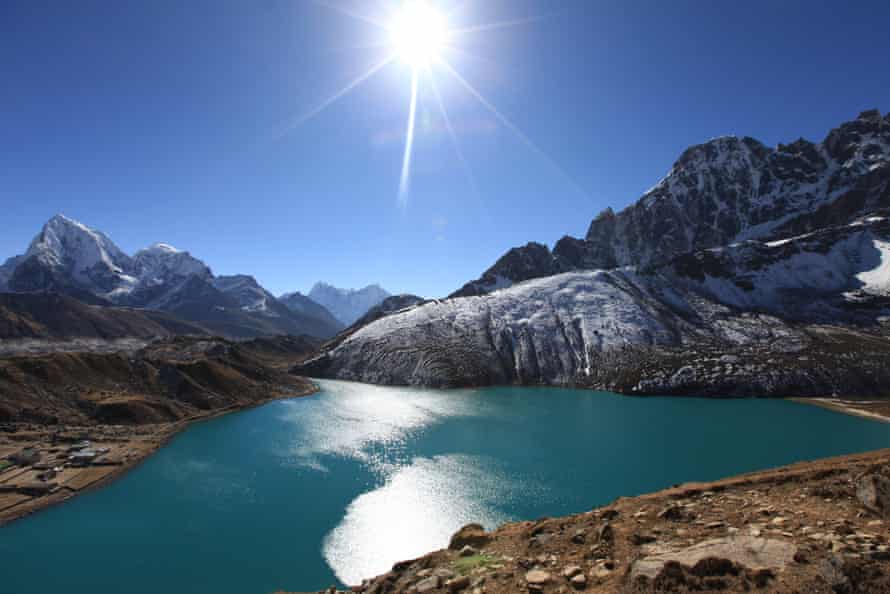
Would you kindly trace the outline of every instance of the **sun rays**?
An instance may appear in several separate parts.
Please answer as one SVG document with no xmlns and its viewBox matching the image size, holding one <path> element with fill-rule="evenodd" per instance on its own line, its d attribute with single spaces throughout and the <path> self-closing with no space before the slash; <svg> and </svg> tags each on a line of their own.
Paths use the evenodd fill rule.
<svg viewBox="0 0 890 594">
<path fill-rule="evenodd" d="M 493 115 L 500 124 L 512 133 L 527 147 L 553 167 L 565 178 L 571 180 L 554 161 L 472 84 L 445 58 L 448 53 L 465 54 L 463 50 L 457 46 L 461 38 L 494 30 L 526 25 L 539 21 L 543 17 L 527 17 L 455 27 L 450 27 L 449 18 L 463 5 L 457 2 L 450 2 L 450 10 L 441 10 L 445 0 L 438 3 L 426 0 L 403 0 L 393 12 L 377 6 L 379 14 L 368 14 L 355 10 L 347 2 L 332 0 L 312 0 L 317 4 L 337 14 L 376 28 L 386 35 L 386 40 L 362 47 L 387 47 L 386 56 L 319 104 L 286 125 L 283 135 L 313 118 L 372 78 L 387 66 L 399 61 L 411 68 L 410 93 L 398 190 L 398 203 L 403 206 L 407 205 L 411 187 L 411 174 L 415 142 L 419 88 L 422 78 L 428 82 L 456 155 L 472 189 L 476 192 L 476 182 L 469 162 L 462 151 L 458 134 L 449 116 L 436 78 L 439 73 L 444 73 Z"/>
</svg>

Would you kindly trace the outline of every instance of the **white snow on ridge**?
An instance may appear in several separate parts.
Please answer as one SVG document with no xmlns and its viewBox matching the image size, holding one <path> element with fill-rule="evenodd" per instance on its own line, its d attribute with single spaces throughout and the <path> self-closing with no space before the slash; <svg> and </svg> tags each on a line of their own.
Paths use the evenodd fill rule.
<svg viewBox="0 0 890 594">
<path fill-rule="evenodd" d="M 633 278 L 630 270 L 617 273 L 600 271 L 567 273 L 527 281 L 488 295 L 456 298 L 441 302 L 434 302 L 383 318 L 357 331 L 344 342 L 375 340 L 394 336 L 406 330 L 416 330 L 434 325 L 453 328 L 458 333 L 464 328 L 479 328 L 491 324 L 492 333 L 506 332 L 515 336 L 530 332 L 543 337 L 552 337 L 563 332 L 565 327 L 570 327 L 569 332 L 576 333 L 576 329 L 602 346 L 636 343 L 650 343 L 657 338 L 668 340 L 668 332 L 651 313 L 647 305 L 616 285 L 616 277 L 623 276 L 628 284 L 645 291 Z"/>
<path fill-rule="evenodd" d="M 874 240 L 873 247 L 878 253 L 879 263 L 874 268 L 858 273 L 855 277 L 865 285 L 862 288 L 863 291 L 874 294 L 886 294 L 890 293 L 890 242 L 883 240 Z"/>
<path fill-rule="evenodd" d="M 31 243 L 25 255 L 26 258 L 36 256 L 50 266 L 70 268 L 72 275 L 80 282 L 89 283 L 93 282 L 88 273 L 103 267 L 109 274 L 119 274 L 130 266 L 131 260 L 107 236 L 63 215 L 55 215 L 44 227 Z"/>
</svg>

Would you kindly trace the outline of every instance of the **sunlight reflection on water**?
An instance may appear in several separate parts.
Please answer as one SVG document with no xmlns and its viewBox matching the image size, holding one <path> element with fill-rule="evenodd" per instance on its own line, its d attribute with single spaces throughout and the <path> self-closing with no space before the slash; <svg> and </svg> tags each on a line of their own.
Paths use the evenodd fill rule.
<svg viewBox="0 0 890 594">
<path fill-rule="evenodd" d="M 295 465 L 322 471 L 328 471 L 320 459 L 325 456 L 338 456 L 350 458 L 364 463 L 381 476 L 385 476 L 409 460 L 404 459 L 404 443 L 414 433 L 446 418 L 481 415 L 483 411 L 480 403 L 462 397 L 467 391 L 455 391 L 447 399 L 429 391 L 386 388 L 370 385 L 328 381 L 319 381 L 325 393 L 325 397 L 313 401 L 311 407 L 302 406 L 303 402 L 291 400 L 285 410 L 284 419 L 298 425 L 300 430 L 289 453 Z"/>
<path fill-rule="evenodd" d="M 446 545 L 450 536 L 461 526 L 470 522 L 480 522 L 492 529 L 510 518 L 499 510 L 513 497 L 517 482 L 498 470 L 497 460 L 458 454 L 417 457 L 410 446 L 411 440 L 421 432 L 447 419 L 485 415 L 487 408 L 486 401 L 473 397 L 471 391 L 452 391 L 447 399 L 430 390 L 397 389 L 342 382 L 320 381 L 325 396 L 310 402 L 292 401 L 283 418 L 299 427 L 288 453 L 288 461 L 298 467 L 326 472 L 325 457 L 345 457 L 359 462 L 380 479 L 380 486 L 355 498 L 348 506 L 341 521 L 327 536 L 323 545 L 323 556 L 343 583 L 357 583 L 366 577 L 387 571 L 395 561 L 411 558 Z"/>
<path fill-rule="evenodd" d="M 493 470 L 494 461 L 459 455 L 449 455 L 432 458 L 419 458 L 394 473 L 383 487 L 359 496 L 350 504 L 342 521 L 327 537 L 323 549 L 325 558 L 340 580 L 348 584 L 360 583 L 363 578 L 387 572 L 395 560 L 411 559 L 446 545 L 451 535 L 461 526 L 471 522 L 480 522 L 490 530 L 511 518 L 494 508 L 493 502 L 509 500 L 512 482 L 505 476 Z"/>
</svg>

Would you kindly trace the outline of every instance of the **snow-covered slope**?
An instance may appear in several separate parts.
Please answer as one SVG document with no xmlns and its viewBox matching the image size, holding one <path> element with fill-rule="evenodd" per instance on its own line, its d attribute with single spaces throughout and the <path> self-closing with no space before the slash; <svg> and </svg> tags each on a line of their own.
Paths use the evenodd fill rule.
<svg viewBox="0 0 890 594">
<path fill-rule="evenodd" d="M 276 299 L 257 282 L 251 275 L 232 275 L 230 276 L 219 276 L 213 279 L 211 284 L 219 290 L 235 298 L 243 311 L 258 312 L 273 316 L 279 315 L 275 310 Z"/>
<path fill-rule="evenodd" d="M 890 363 L 890 343 L 882 322 L 890 312 L 887 290 L 890 283 L 890 224 L 883 217 L 870 217 L 866 221 L 772 244 L 750 242 L 719 250 L 708 250 L 685 256 L 665 266 L 641 272 L 632 267 L 565 273 L 531 280 L 485 295 L 435 301 L 381 318 L 353 332 L 298 369 L 311 375 L 380 383 L 455 386 L 513 383 L 587 386 L 629 392 L 755 394 L 822 394 L 852 386 L 861 393 L 885 392 L 869 370 Z"/>
<path fill-rule="evenodd" d="M 713 248 L 679 257 L 660 271 L 676 286 L 683 286 L 697 291 L 711 299 L 742 309 L 768 311 L 789 319 L 832 322 L 850 321 L 853 315 L 873 316 L 874 312 L 865 305 L 884 308 L 890 295 L 890 220 L 882 211 L 881 216 L 870 216 L 847 225 L 841 225 L 785 239 L 768 242 L 747 241 L 722 248 Z"/>
<path fill-rule="evenodd" d="M 391 295 L 378 285 L 373 284 L 360 289 L 342 289 L 323 282 L 317 282 L 312 288 L 309 294 L 309 298 L 326 308 L 341 322 L 346 326 L 351 325 L 373 307 L 377 305 Z"/>
<path fill-rule="evenodd" d="M 8 284 L 10 289 L 18 291 L 36 290 L 47 284 L 56 286 L 69 285 L 101 295 L 122 287 L 132 287 L 139 281 L 132 275 L 133 263 L 131 258 L 125 254 L 105 235 L 63 215 L 56 215 L 45 224 L 41 231 L 32 241 L 27 251 L 16 264 L 9 277 Z"/>
<path fill-rule="evenodd" d="M 176 278 L 183 278 L 194 275 L 209 279 L 213 276 L 209 267 L 202 261 L 191 256 L 188 251 L 183 251 L 164 243 L 156 243 L 151 246 L 137 252 L 133 257 L 138 276 L 144 284 L 162 284 Z"/>
</svg>

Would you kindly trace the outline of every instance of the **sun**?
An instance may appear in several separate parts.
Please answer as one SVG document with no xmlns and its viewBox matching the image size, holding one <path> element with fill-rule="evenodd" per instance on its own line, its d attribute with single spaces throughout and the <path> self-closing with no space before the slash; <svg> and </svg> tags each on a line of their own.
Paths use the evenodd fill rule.
<svg viewBox="0 0 890 594">
<path fill-rule="evenodd" d="M 400 59 L 414 68 L 425 67 L 438 60 L 441 53 L 448 41 L 449 33 L 448 25 L 444 16 L 432 6 L 421 0 L 413 0 L 405 3 L 398 13 L 394 17 L 390 29 L 391 41 Z"/>
</svg>

